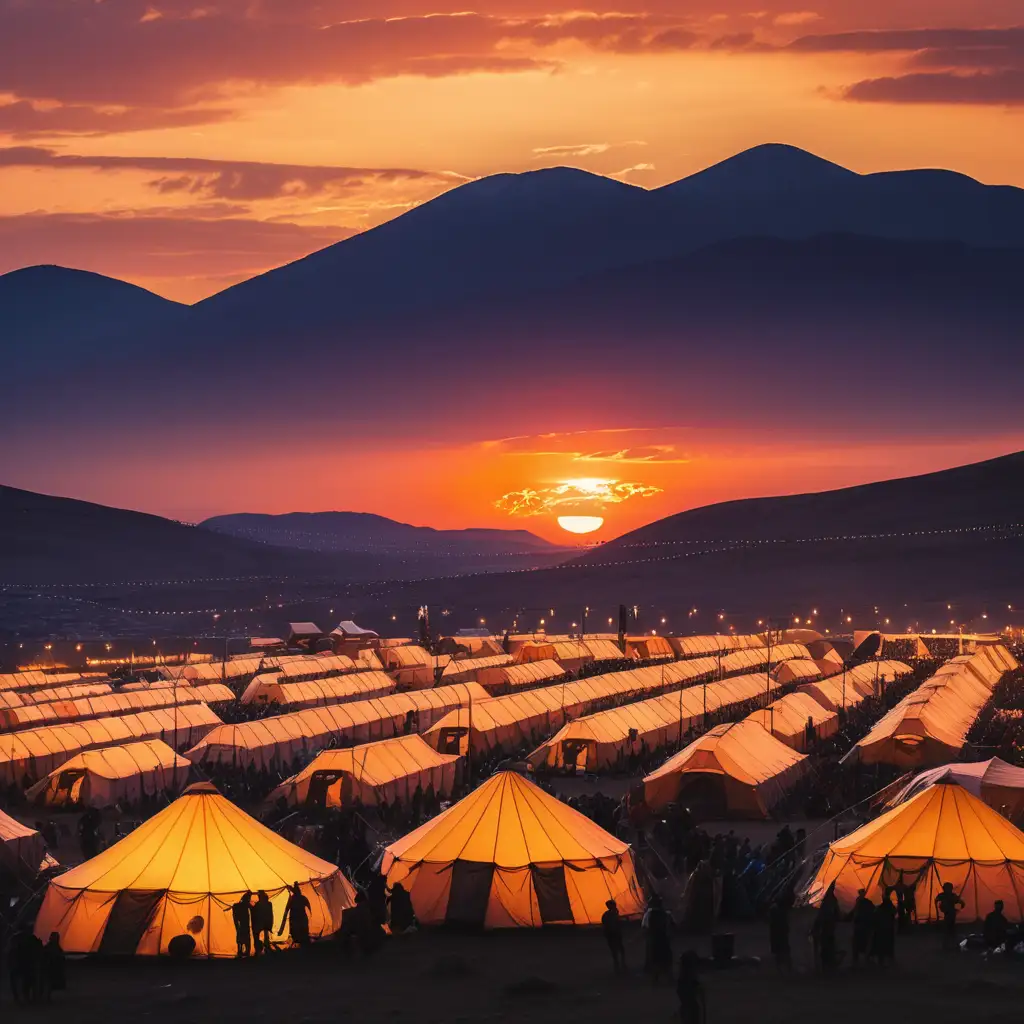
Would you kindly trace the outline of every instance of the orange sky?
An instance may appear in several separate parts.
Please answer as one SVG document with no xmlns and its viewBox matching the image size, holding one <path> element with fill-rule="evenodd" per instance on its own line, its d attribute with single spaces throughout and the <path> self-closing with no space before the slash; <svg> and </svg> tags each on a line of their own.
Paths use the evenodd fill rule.
<svg viewBox="0 0 1024 1024">
<path fill-rule="evenodd" d="M 481 0 L 474 5 L 437 0 L 0 0 L 0 272 L 49 261 L 119 276 L 188 302 L 395 216 L 458 183 L 494 172 L 570 164 L 653 188 L 768 140 L 796 144 L 860 172 L 920 166 L 950 167 L 988 182 L 1024 185 L 1024 32 L 1021 0 L 765 0 L 757 5 L 738 0 Z M 465 441 L 419 438 L 303 465 L 269 437 L 203 458 L 179 438 L 164 451 L 107 450 L 101 460 L 69 451 L 58 475 L 42 450 L 3 482 L 197 520 L 223 511 L 352 508 L 437 526 L 521 525 L 555 537 L 558 510 L 604 515 L 601 539 L 678 510 L 725 498 L 829 487 L 948 466 L 1021 448 L 1020 437 L 901 438 L 894 444 L 792 436 L 765 441 L 742 431 L 639 430 L 609 414 L 600 431 L 494 441 L 487 425 L 464 430 Z M 545 514 L 511 517 L 495 503 L 526 488 Z M 294 483 L 268 488 L 260 473 L 277 444 Z M 599 481 L 601 493 L 563 507 L 565 482 Z"/>
<path fill-rule="evenodd" d="M 97 4 L 89 0 L 0 0 L 0 271 L 38 262 L 60 262 L 126 278 L 187 302 L 389 218 L 469 177 L 567 162 L 651 187 L 665 183 L 766 140 L 793 143 L 860 171 L 931 165 L 955 168 L 987 181 L 1024 185 L 1024 33 L 1019 0 L 830 0 L 802 7 L 778 0 L 756 6 L 734 0 L 625 0 L 567 4 L 556 0 L 482 0 L 477 5 L 421 0 L 146 0 Z"/>
</svg>

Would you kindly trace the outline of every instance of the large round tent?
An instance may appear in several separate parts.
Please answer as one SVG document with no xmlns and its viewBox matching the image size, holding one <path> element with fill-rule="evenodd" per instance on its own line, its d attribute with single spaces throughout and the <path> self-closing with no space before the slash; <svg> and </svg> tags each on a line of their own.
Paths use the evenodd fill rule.
<svg viewBox="0 0 1024 1024">
<path fill-rule="evenodd" d="M 807 889 L 809 901 L 816 905 L 832 882 L 842 908 L 851 909 L 859 889 L 865 888 L 869 899 L 878 902 L 886 888 L 901 882 L 914 888 L 918 921 L 936 920 L 935 898 L 945 882 L 951 882 L 965 904 L 964 919 L 981 919 L 992 909 L 995 900 L 1003 900 L 1007 917 L 1018 922 L 1024 918 L 1024 834 L 997 812 L 954 782 L 944 779 L 847 836 L 831 844 L 818 873 Z"/>
<path fill-rule="evenodd" d="M 639 915 L 643 902 L 629 847 L 578 812 L 513 772 L 500 772 L 451 808 L 386 848 L 381 868 L 390 886 L 401 883 L 410 894 L 419 921 L 426 925 L 450 924 L 488 928 L 535 927 L 552 924 L 598 924 L 608 899 L 614 899 L 623 917 Z"/>
<path fill-rule="evenodd" d="M 34 930 L 43 940 L 56 931 L 66 952 L 120 955 L 163 955 L 173 937 L 188 933 L 196 942 L 195 956 L 232 957 L 237 950 L 231 908 L 244 892 L 266 891 L 274 907 L 275 930 L 283 916 L 288 896 L 287 887 L 297 882 L 310 903 L 309 926 L 313 938 L 332 934 L 340 927 L 342 911 L 354 903 L 354 891 L 337 867 L 291 844 L 237 808 L 208 783 L 192 785 L 183 796 L 113 846 L 50 882 Z"/>
</svg>

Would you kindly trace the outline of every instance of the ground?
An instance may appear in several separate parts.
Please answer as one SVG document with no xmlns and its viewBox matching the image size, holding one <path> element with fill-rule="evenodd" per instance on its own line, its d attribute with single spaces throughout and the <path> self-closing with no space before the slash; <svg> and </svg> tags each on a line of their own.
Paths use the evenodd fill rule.
<svg viewBox="0 0 1024 1024">
<path fill-rule="evenodd" d="M 425 931 L 391 940 L 371 960 L 347 959 L 327 943 L 308 952 L 279 952 L 265 961 L 69 963 L 69 991 L 55 995 L 52 1004 L 19 1011 L 17 1017 L 89 1024 L 120 1019 L 156 1024 L 245 1021 L 314 1024 L 341 1021 L 399 1024 L 548 1024 L 636 1024 L 676 1019 L 674 990 L 668 983 L 656 988 L 641 974 L 642 936 L 635 926 L 627 936 L 630 976 L 615 978 L 601 933 L 590 930 L 496 933 L 473 937 Z M 737 954 L 762 957 L 760 965 L 704 971 L 709 1023 L 732 1021 L 765 1024 L 881 1024 L 886 1021 L 973 1024 L 1019 1021 L 1024 993 L 1024 961 L 986 963 L 978 954 L 940 953 L 938 936 L 927 928 L 898 940 L 896 966 L 883 972 L 871 967 L 852 970 L 847 963 L 833 980 L 809 974 L 808 911 L 794 916 L 792 935 L 798 974 L 781 978 L 767 958 L 767 929 L 759 923 L 737 928 Z M 676 939 L 675 952 L 693 946 L 706 955 L 708 942 Z M 7 991 L 0 1012 L 11 1011 Z M 848 925 L 842 941 L 849 947 Z"/>
</svg>

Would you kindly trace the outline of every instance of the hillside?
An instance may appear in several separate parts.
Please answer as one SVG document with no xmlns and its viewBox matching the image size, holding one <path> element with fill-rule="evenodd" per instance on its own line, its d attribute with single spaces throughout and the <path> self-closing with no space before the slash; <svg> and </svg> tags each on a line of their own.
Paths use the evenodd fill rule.
<svg viewBox="0 0 1024 1024">
<path fill-rule="evenodd" d="M 201 527 L 220 533 L 284 547 L 317 551 L 480 556 L 489 557 L 517 554 L 554 554 L 558 549 L 543 539 L 525 530 L 476 529 L 446 530 L 414 526 L 369 513 L 331 511 L 311 513 L 292 513 L 276 515 L 245 513 L 216 516 L 199 523 Z"/>
</svg>

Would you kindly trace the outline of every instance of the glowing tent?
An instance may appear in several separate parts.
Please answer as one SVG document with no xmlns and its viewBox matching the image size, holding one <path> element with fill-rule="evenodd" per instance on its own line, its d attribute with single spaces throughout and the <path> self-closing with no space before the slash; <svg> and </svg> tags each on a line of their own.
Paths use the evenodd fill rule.
<svg viewBox="0 0 1024 1024">
<path fill-rule="evenodd" d="M 1024 820 L 1024 769 L 1009 764 L 997 757 L 985 761 L 947 764 L 919 773 L 891 797 L 886 806 L 890 808 L 906 802 L 925 789 L 942 781 L 953 781 L 1013 822 Z"/>
<path fill-rule="evenodd" d="M 747 673 L 772 666 L 791 659 L 809 659 L 809 652 L 804 645 L 796 643 L 780 643 L 767 647 L 748 647 L 739 649 L 721 658 L 721 669 L 723 674 Z"/>
<path fill-rule="evenodd" d="M 515 773 L 501 771 L 467 797 L 386 849 L 381 867 L 390 887 L 400 882 L 410 893 L 418 920 L 427 926 L 445 923 L 488 928 L 537 927 L 548 924 L 598 924 L 608 899 L 615 899 L 622 916 L 637 916 L 644 906 L 629 847 L 589 819 Z"/>
<path fill-rule="evenodd" d="M 394 692 L 397 683 L 383 671 L 369 672 L 356 672 L 324 678 L 299 681 L 290 681 L 276 670 L 269 673 L 262 673 L 252 679 L 240 698 L 241 704 L 277 704 L 290 711 L 308 707 L 362 700 Z"/>
<path fill-rule="evenodd" d="M 492 697 L 523 689 L 527 689 L 562 678 L 566 674 L 564 668 L 554 661 L 550 660 L 483 668 L 476 673 L 476 680 Z"/>
<path fill-rule="evenodd" d="M 717 726 L 676 754 L 657 770 L 644 778 L 644 800 L 651 809 L 657 811 L 674 802 L 681 802 L 707 817 L 730 816 L 767 817 L 770 810 L 808 769 L 807 759 L 778 740 L 755 722 L 745 721 Z"/>
<path fill-rule="evenodd" d="M 765 696 L 766 691 L 773 694 L 779 690 L 779 684 L 760 675 L 747 675 L 690 687 L 678 691 L 579 717 L 568 723 L 529 755 L 528 761 L 536 767 L 544 766 L 556 769 L 572 768 L 589 772 L 625 768 L 630 756 L 657 750 L 671 743 L 675 743 L 691 729 L 702 727 L 706 715 L 716 715 Z"/>
<path fill-rule="evenodd" d="M 783 686 L 798 683 L 805 683 L 819 679 L 822 675 L 821 669 L 814 661 L 806 659 L 791 659 L 777 665 L 773 671 L 774 678 Z"/>
<path fill-rule="evenodd" d="M 626 637 L 626 644 L 627 652 L 633 655 L 639 660 L 647 661 L 656 660 L 671 660 L 675 658 L 675 651 L 667 638 L 660 636 L 653 635 L 650 636 Z"/>
<path fill-rule="evenodd" d="M 51 881 L 35 924 L 36 935 L 45 940 L 54 930 L 60 934 L 62 947 L 68 952 L 131 955 L 164 955 L 172 938 L 188 932 L 196 942 L 195 956 L 233 957 L 237 949 L 231 907 L 245 891 L 265 890 L 273 903 L 275 929 L 282 920 L 290 886 L 297 882 L 310 904 L 309 924 L 311 937 L 329 936 L 340 927 L 342 910 L 354 904 L 354 892 L 338 868 L 285 841 L 221 796 L 209 782 L 192 785 L 183 796 L 101 854 Z"/>
<path fill-rule="evenodd" d="M 443 657 L 439 662 L 444 665 L 441 678 L 442 686 L 459 682 L 478 680 L 478 676 L 481 671 L 512 665 L 512 655 L 502 653 L 497 655 L 474 658 L 454 659 L 446 661 Z"/>
<path fill-rule="evenodd" d="M 115 716 L 0 735 L 0 780 L 18 785 L 27 774 L 31 782 L 47 774 L 80 752 L 138 740 L 157 739 L 180 746 L 196 743 L 216 726 L 222 726 L 221 721 L 206 704 L 191 704 L 172 708 L 157 709 L 130 715 Z"/>
<path fill-rule="evenodd" d="M 767 708 L 759 709 L 748 716 L 748 720 L 756 722 L 778 739 L 796 751 L 806 752 L 808 748 L 808 730 L 817 739 L 825 739 L 835 734 L 839 728 L 839 717 L 836 711 L 827 710 L 807 693 L 794 692 L 776 700 Z"/>
<path fill-rule="evenodd" d="M 176 753 L 171 747 L 159 740 L 149 740 L 83 752 L 67 761 L 27 791 L 28 800 L 50 807 L 89 806 L 101 808 L 111 806 L 121 801 L 138 801 L 143 795 L 150 796 L 170 792 L 178 793 L 187 784 L 191 763 Z"/>
<path fill-rule="evenodd" d="M 20 878 L 31 879 L 37 875 L 45 855 L 45 843 L 39 832 L 22 824 L 0 810 L 0 874 L 12 874 Z"/>
<path fill-rule="evenodd" d="M 323 751 L 301 772 L 285 781 L 269 795 L 268 803 L 284 798 L 288 804 L 336 808 L 347 807 L 357 802 L 372 808 L 385 800 L 392 804 L 396 799 L 407 805 L 418 787 L 425 792 L 431 785 L 436 793 L 451 793 L 460 757 L 436 753 L 419 735 L 409 735 L 344 749 Z"/>
<path fill-rule="evenodd" d="M 901 882 L 914 886 L 918 921 L 936 920 L 935 897 L 948 880 L 966 904 L 963 916 L 968 919 L 980 919 L 990 911 L 996 898 L 1004 901 L 1006 917 L 1019 921 L 1024 917 L 1024 835 L 996 811 L 955 783 L 944 779 L 831 845 L 817 874 L 807 889 L 809 901 L 816 904 L 833 881 L 842 908 L 851 908 L 861 887 L 867 890 L 868 898 L 877 903 L 885 888 Z"/>
</svg>

